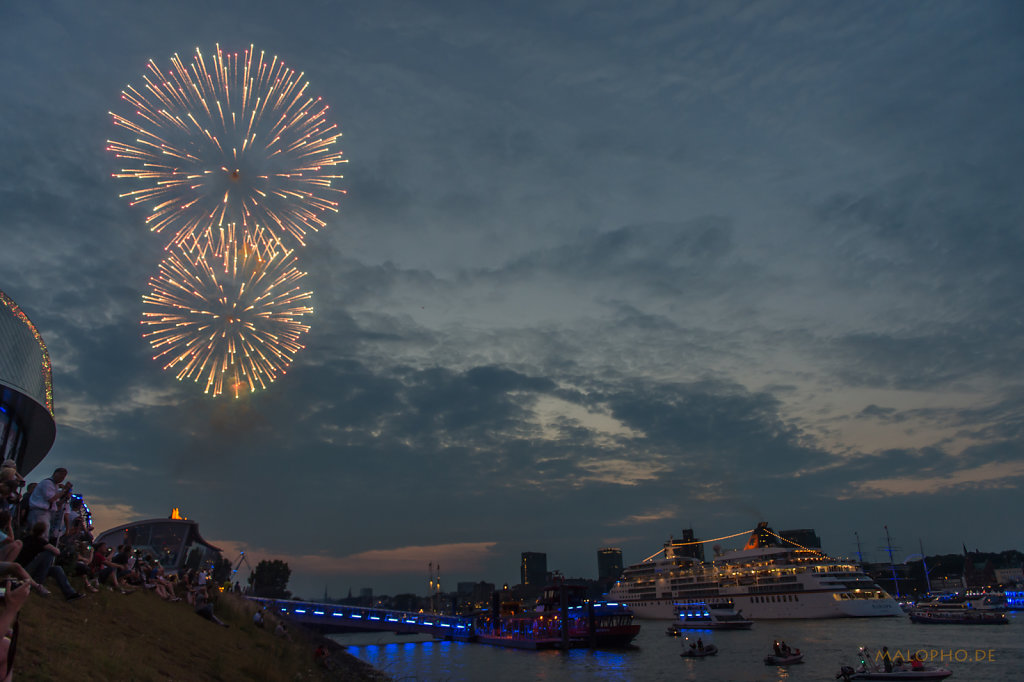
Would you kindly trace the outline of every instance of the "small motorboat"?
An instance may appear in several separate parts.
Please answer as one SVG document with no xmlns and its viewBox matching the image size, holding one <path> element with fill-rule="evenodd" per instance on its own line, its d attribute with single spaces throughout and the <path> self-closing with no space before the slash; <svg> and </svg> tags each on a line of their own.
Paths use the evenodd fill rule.
<svg viewBox="0 0 1024 682">
<path fill-rule="evenodd" d="M 680 655 L 683 657 L 692 658 L 697 658 L 711 656 L 718 653 L 718 649 L 716 645 L 712 644 L 708 644 L 699 649 L 696 644 L 689 647 L 686 647 Z"/>
<path fill-rule="evenodd" d="M 909 665 L 898 661 L 888 670 L 878 664 L 868 648 L 861 647 L 859 653 L 861 664 L 856 668 L 844 665 L 836 675 L 836 679 L 841 679 L 847 682 L 854 680 L 904 680 L 933 681 L 942 680 L 952 675 L 952 671 L 944 668 L 927 668 L 921 662 L 913 658 Z"/>
<path fill-rule="evenodd" d="M 942 680 L 953 674 L 951 670 L 940 668 L 924 668 L 916 670 L 894 670 L 888 673 L 883 670 L 857 669 L 844 665 L 836 677 L 845 681 L 856 680 L 901 680 L 934 681 Z"/>
<path fill-rule="evenodd" d="M 763 658 L 766 665 L 775 665 L 777 666 L 801 663 L 803 659 L 803 655 L 799 649 L 792 649 L 783 642 L 776 640 L 773 642 L 772 653 Z"/>
<path fill-rule="evenodd" d="M 780 666 L 794 664 L 803 662 L 803 654 L 797 650 L 788 654 L 777 655 L 773 653 L 765 656 L 764 661 L 765 665 L 771 665 Z"/>
</svg>

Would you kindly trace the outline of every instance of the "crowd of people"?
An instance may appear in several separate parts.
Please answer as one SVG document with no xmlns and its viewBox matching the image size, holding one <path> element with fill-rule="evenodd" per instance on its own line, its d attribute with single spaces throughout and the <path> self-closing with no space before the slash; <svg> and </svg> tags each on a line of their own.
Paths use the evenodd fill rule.
<svg viewBox="0 0 1024 682">
<path fill-rule="evenodd" d="M 197 614 L 214 623 L 227 627 L 213 612 L 217 591 L 208 571 L 191 570 L 185 573 L 166 576 L 162 564 L 151 555 L 141 553 L 128 544 L 109 548 L 105 542 L 95 542 L 91 520 L 82 498 L 74 493 L 66 468 L 56 468 L 52 475 L 36 483 L 28 484 L 18 472 L 14 461 L 8 459 L 0 467 L 0 632 L 4 634 L 0 646 L 0 682 L 10 679 L 17 638 L 17 614 L 32 593 L 52 599 L 48 584 L 51 579 L 67 602 L 74 601 L 104 589 L 130 594 L 139 589 L 151 590 L 165 601 L 187 601 Z M 72 586 L 69 577 L 82 577 L 83 593 Z"/>
</svg>

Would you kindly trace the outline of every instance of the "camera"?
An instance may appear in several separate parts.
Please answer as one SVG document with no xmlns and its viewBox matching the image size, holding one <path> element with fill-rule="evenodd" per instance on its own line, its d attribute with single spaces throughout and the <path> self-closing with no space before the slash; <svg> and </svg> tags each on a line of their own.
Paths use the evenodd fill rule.
<svg viewBox="0 0 1024 682">
<path fill-rule="evenodd" d="M 24 582 L 20 580 L 12 579 L 5 582 L 5 586 L 0 586 L 0 599 L 5 598 L 7 591 L 17 589 Z"/>
</svg>

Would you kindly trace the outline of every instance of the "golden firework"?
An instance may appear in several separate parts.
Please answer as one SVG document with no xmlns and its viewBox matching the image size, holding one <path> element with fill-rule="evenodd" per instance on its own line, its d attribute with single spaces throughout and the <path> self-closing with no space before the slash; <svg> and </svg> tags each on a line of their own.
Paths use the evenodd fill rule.
<svg viewBox="0 0 1024 682">
<path fill-rule="evenodd" d="M 142 336 L 148 340 L 166 370 L 176 369 L 179 381 L 188 378 L 205 385 L 205 392 L 214 396 L 229 393 L 236 396 L 264 388 L 285 373 L 296 353 L 304 347 L 299 340 L 310 328 L 300 320 L 312 314 L 311 293 L 298 287 L 306 273 L 296 270 L 294 252 L 267 238 L 263 231 L 239 229 L 230 224 L 168 248 L 169 253 L 159 265 L 159 274 L 149 280 L 149 292 L 142 297 L 145 308 L 141 322 L 148 330 Z"/>
<path fill-rule="evenodd" d="M 176 53 L 166 74 L 150 59 L 140 87 L 126 86 L 121 97 L 134 111 L 123 115 L 110 112 L 115 125 L 126 132 L 127 140 L 108 140 L 107 149 L 129 164 L 112 175 L 137 185 L 120 196 L 150 209 L 145 223 L 156 233 L 171 232 L 170 244 L 181 246 L 205 233 L 232 224 L 245 228 L 265 227 L 275 241 L 305 244 L 305 233 L 324 227 L 323 213 L 338 211 L 338 199 L 345 192 L 332 184 L 343 177 L 336 168 L 346 161 L 336 146 L 341 134 L 337 125 L 327 121 L 328 105 L 307 93 L 309 82 L 282 61 L 250 48 L 241 54 L 223 52 L 218 44 L 208 63 L 198 48 L 187 64 Z"/>
</svg>

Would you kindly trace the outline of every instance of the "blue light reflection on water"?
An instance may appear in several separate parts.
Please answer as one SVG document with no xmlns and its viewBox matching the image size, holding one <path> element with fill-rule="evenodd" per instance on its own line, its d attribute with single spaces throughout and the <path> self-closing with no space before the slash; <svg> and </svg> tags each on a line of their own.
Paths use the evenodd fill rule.
<svg viewBox="0 0 1024 682">
<path fill-rule="evenodd" d="M 895 649 L 992 650 L 994 660 L 968 663 L 941 662 L 954 670 L 953 680 L 991 682 L 1022 678 L 1019 672 L 1024 669 L 1024 614 L 1013 615 L 1009 626 L 960 626 L 911 624 L 906 618 L 854 619 L 819 621 L 761 621 L 751 631 L 717 632 L 707 630 L 687 631 L 683 637 L 666 637 L 664 621 L 645 621 L 634 648 L 619 650 L 526 651 L 475 644 L 431 640 L 428 636 L 400 637 L 387 633 L 361 633 L 332 636 L 353 654 L 396 679 L 435 682 L 461 680 L 496 682 L 531 680 L 569 681 L 724 680 L 753 680 L 769 682 L 798 682 L 833 679 L 841 663 L 853 664 L 858 646 Z M 762 661 L 776 637 L 805 652 L 806 663 L 788 668 L 767 666 Z M 717 656 L 700 659 L 683 658 L 679 655 L 686 637 L 716 644 L 722 652 Z"/>
</svg>

